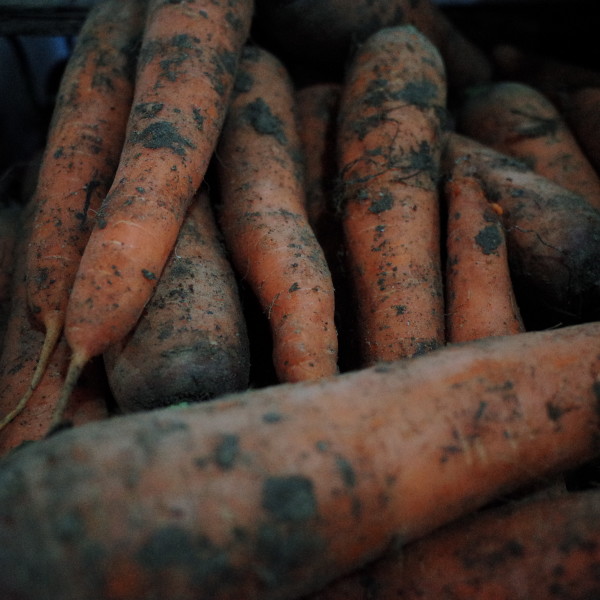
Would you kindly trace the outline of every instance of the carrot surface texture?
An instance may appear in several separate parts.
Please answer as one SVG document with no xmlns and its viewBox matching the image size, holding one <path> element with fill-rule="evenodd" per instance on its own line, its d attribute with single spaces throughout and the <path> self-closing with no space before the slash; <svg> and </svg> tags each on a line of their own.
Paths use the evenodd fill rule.
<svg viewBox="0 0 600 600">
<path fill-rule="evenodd" d="M 582 197 L 532 171 L 526 164 L 465 136 L 453 132 L 448 134 L 443 154 L 444 170 L 449 171 L 455 163 L 462 162 L 470 166 L 484 186 L 488 200 L 499 206 L 506 235 L 509 261 L 517 298 L 523 312 L 522 300 L 527 299 L 536 315 L 544 314 L 545 326 L 594 320 L 598 315 L 598 301 L 600 294 L 600 212 Z"/>
<path fill-rule="evenodd" d="M 520 82 L 502 81 L 469 89 L 457 110 L 456 127 L 459 132 L 508 155 L 523 161 L 535 172 L 543 175 L 567 189 L 581 195 L 595 207 L 600 208 L 600 176 L 589 161 L 578 141 L 556 106 L 543 94 L 533 87 Z"/>
<path fill-rule="evenodd" d="M 112 183 L 125 135 L 125 128 L 133 94 L 134 57 L 142 30 L 145 2 L 141 0 L 128 2 L 105 0 L 91 9 L 78 35 L 75 46 L 62 76 L 34 191 L 34 219 L 29 246 L 25 250 L 27 257 L 26 273 L 27 301 L 36 327 L 45 330 L 45 340 L 30 384 L 18 405 L 23 408 L 40 381 L 62 333 L 68 299 L 82 253 L 90 234 L 101 201 Z"/>
<path fill-rule="evenodd" d="M 316 591 L 400 545 L 404 545 L 516 489 L 588 461 L 600 452 L 600 322 L 451 345 L 415 358 L 346 373 L 317 381 L 280 384 L 186 407 L 147 411 L 59 432 L 48 439 L 21 448 L 0 462 L 0 592 L 3 598 L 38 599 L 42 597 L 123 600 L 167 598 L 182 600 L 293 600 Z"/>
<path fill-rule="evenodd" d="M 287 72 L 277 58 L 260 48 L 247 46 L 241 62 L 236 87 L 218 149 L 219 184 L 221 189 L 219 220 L 231 259 L 240 277 L 247 281 L 268 317 L 273 343 L 273 365 L 279 382 L 292 382 L 329 376 L 337 372 L 337 336 L 334 319 L 334 292 L 331 275 L 322 249 L 308 221 L 301 146 L 298 135 L 293 88 Z"/>
<path fill-rule="evenodd" d="M 446 87 L 443 63 L 439 54 L 430 41 L 411 25 L 380 30 L 360 47 L 351 64 L 345 80 L 339 107 L 337 152 L 340 183 L 339 197 L 350 278 L 354 287 L 362 366 L 381 360 L 394 360 L 430 350 L 444 343 L 444 312 L 441 272 L 438 180 L 442 130 L 446 99 Z"/>
<path fill-rule="evenodd" d="M 138 60 L 133 101 L 128 120 L 126 136 L 114 182 L 98 213 L 96 223 L 82 257 L 67 307 L 65 334 L 73 353 L 71 373 L 57 407 L 57 421 L 69 395 L 69 388 L 86 362 L 123 338 L 134 326 L 151 296 L 170 253 L 174 247 L 188 207 L 204 176 L 222 126 L 241 50 L 247 36 L 253 10 L 252 1 L 200 0 L 182 3 L 163 0 L 150 0 Z"/>
<path fill-rule="evenodd" d="M 309 600 L 353 600 L 401 598 L 405 600 L 516 600 L 569 600 L 600 597 L 600 591 L 597 570 L 600 559 L 600 489 L 569 493 L 559 498 L 527 499 L 517 503 L 487 509 L 456 522 L 406 546 L 397 554 L 376 562 L 313 596 Z"/>
<path fill-rule="evenodd" d="M 214 218 L 208 193 L 202 188 L 190 207 L 177 241 L 152 297 L 133 331 L 123 340 L 110 347 L 103 355 L 109 383 L 117 404 L 125 412 L 154 408 L 186 401 L 200 401 L 247 388 L 249 377 L 249 352 L 247 330 L 233 270 L 226 256 Z"/>
<path fill-rule="evenodd" d="M 514 293 L 508 259 L 505 235 L 497 206 L 487 200 L 482 184 L 463 162 L 454 163 L 448 179 L 443 184 L 446 208 L 448 215 L 446 229 L 446 248 L 447 252 L 445 276 L 446 304 L 446 341 L 451 343 L 468 341 L 491 336 L 516 334 L 525 331 Z"/>
</svg>

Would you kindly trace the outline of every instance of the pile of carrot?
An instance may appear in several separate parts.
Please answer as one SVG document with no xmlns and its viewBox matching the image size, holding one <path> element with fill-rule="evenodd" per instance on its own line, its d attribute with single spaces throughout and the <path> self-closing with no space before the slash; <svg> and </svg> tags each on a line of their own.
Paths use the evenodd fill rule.
<svg viewBox="0 0 600 600">
<path fill-rule="evenodd" d="M 101 600 L 201 599 L 322 600 L 338 598 L 588 598 L 600 596 L 600 495 L 600 158 L 597 121 L 585 120 L 599 106 L 600 72 L 501 45 L 489 54 L 470 42 L 431 0 L 288 1 L 260 0 L 103 0 L 90 10 L 64 70 L 33 185 L 0 202 L 0 594 L 11 600 L 75 598 Z"/>
</svg>

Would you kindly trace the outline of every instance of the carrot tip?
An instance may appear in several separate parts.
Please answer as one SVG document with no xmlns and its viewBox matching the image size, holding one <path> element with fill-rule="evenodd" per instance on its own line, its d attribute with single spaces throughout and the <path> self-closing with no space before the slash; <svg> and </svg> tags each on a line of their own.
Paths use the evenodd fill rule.
<svg viewBox="0 0 600 600">
<path fill-rule="evenodd" d="M 88 356 L 80 354 L 74 354 L 71 359 L 62 389 L 54 409 L 52 419 L 50 425 L 50 431 L 55 430 L 59 426 L 63 419 L 63 415 L 73 391 L 75 387 L 83 369 L 88 361 Z"/>
</svg>

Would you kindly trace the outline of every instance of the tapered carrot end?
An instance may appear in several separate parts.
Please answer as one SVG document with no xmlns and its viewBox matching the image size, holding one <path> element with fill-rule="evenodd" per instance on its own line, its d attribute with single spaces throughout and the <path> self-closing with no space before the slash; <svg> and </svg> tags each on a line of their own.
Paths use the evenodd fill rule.
<svg viewBox="0 0 600 600">
<path fill-rule="evenodd" d="M 60 338 L 62 331 L 62 322 L 54 321 L 47 324 L 45 337 L 41 352 L 30 384 L 31 389 L 35 390 L 42 378 L 47 368 L 48 364 Z"/>
<path fill-rule="evenodd" d="M 6 414 L 0 422 L 0 432 L 22 411 L 33 394 L 34 388 L 30 386 L 25 393 L 21 398 L 13 410 Z"/>
<path fill-rule="evenodd" d="M 55 406 L 50 426 L 50 431 L 56 428 L 62 421 L 64 413 L 74 389 L 78 381 L 82 371 L 89 360 L 89 358 L 86 354 L 74 353 L 70 362 L 60 395 Z"/>
</svg>

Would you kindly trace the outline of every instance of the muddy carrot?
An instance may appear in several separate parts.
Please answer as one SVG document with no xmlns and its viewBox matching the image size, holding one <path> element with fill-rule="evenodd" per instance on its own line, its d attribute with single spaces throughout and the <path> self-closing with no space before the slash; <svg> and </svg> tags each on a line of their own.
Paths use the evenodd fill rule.
<svg viewBox="0 0 600 600">
<path fill-rule="evenodd" d="M 0 358 L 0 456 L 26 441 L 39 440 L 48 433 L 56 400 L 62 386 L 69 360 L 70 352 L 64 338 L 56 344 L 48 359 L 46 368 L 34 390 L 29 386 L 46 336 L 43 332 L 32 326 L 30 313 L 27 303 L 26 270 L 26 250 L 31 230 L 31 220 L 32 206 L 25 208 L 24 223 L 12 223 L 19 235 L 19 241 L 15 249 L 15 270 L 13 275 L 5 341 Z M 106 387 L 103 383 L 101 367 L 96 361 L 88 366 L 73 393 L 72 402 L 65 414 L 65 422 L 76 425 L 107 417 L 108 413 Z"/>
<path fill-rule="evenodd" d="M 469 89 L 457 110 L 456 125 L 457 131 L 499 151 L 523 161 L 535 172 L 545 176 L 567 189 L 580 194 L 593 205 L 600 209 L 600 176 L 589 161 L 567 122 L 553 103 L 534 87 L 520 82 L 502 81 Z"/>
<path fill-rule="evenodd" d="M 125 127 L 133 93 L 133 75 L 136 53 L 144 18 L 144 1 L 122 2 L 118 0 L 107 0 L 97 4 L 90 12 L 80 32 L 62 78 L 34 193 L 35 213 L 32 234 L 27 253 L 27 301 L 36 324 L 45 331 L 46 337 L 31 383 L 32 390 L 38 385 L 63 330 L 67 302 L 81 255 L 89 237 L 101 200 L 112 183 L 125 135 Z"/>
<path fill-rule="evenodd" d="M 593 320 L 598 316 L 598 299 L 600 295 L 600 211 L 592 206 L 582 197 L 535 173 L 524 163 L 459 134 L 450 133 L 444 151 L 444 164 L 469 163 L 484 185 L 488 199 L 502 209 L 502 220 L 506 234 L 509 261 L 517 298 L 522 312 L 524 298 L 530 303 L 533 314 L 545 326 Z"/>
<path fill-rule="evenodd" d="M 430 0 L 357 0 L 350 2 L 343 0 L 292 0 L 284 2 L 277 0 L 257 0 L 257 28 L 279 56 L 285 57 L 293 64 L 299 64 L 306 70 L 310 67 L 321 76 L 338 76 L 356 46 L 381 28 L 402 25 L 414 25 L 427 36 L 440 51 L 446 64 L 450 86 L 458 90 L 465 86 L 489 80 L 491 76 L 491 64 L 484 52 L 458 29 L 436 3 Z"/>
<path fill-rule="evenodd" d="M 103 355 L 110 387 L 117 404 L 125 412 L 154 408 L 186 401 L 200 401 L 247 388 L 249 377 L 249 352 L 247 331 L 237 286 L 232 269 L 223 247 L 206 190 L 202 190 L 193 202 L 153 296 L 131 334 L 107 350 Z"/>
<path fill-rule="evenodd" d="M 0 592 L 4 598 L 38 599 L 52 590 L 55 597 L 84 600 L 176 597 L 180 600 L 276 600 L 301 598 L 377 558 L 390 549 L 407 544 L 513 490 L 580 465 L 598 454 L 600 369 L 600 323 L 585 324 L 448 346 L 429 354 L 311 382 L 280 384 L 182 408 L 169 408 L 123 416 L 57 433 L 48 439 L 19 449 L 0 463 Z"/>
<path fill-rule="evenodd" d="M 441 134 L 446 94 L 444 68 L 438 52 L 424 36 L 413 27 L 404 26 L 381 30 L 361 46 L 347 74 L 340 102 L 337 149 L 343 226 L 350 278 L 355 286 L 355 300 L 363 365 L 382 360 L 393 360 L 431 350 L 444 342 L 444 314 L 441 275 L 439 205 L 438 184 Z"/>
<path fill-rule="evenodd" d="M 532 600 L 594 598 L 600 593 L 600 585 L 596 572 L 600 557 L 600 491 L 596 490 L 568 494 L 558 498 L 533 499 L 482 511 L 451 524 L 407 546 L 397 553 L 378 561 L 312 596 L 309 600 L 363 600 L 367 598 L 401 598 L 405 600 L 454 600 L 493 599 Z"/>
<path fill-rule="evenodd" d="M 463 162 L 453 165 L 450 177 L 443 185 L 447 214 L 446 237 L 446 248 L 447 252 L 445 276 L 446 304 L 446 341 L 451 342 L 462 342 L 492 336 L 516 334 L 525 331 L 514 293 L 507 255 L 506 241 L 497 206 L 488 201 L 481 183 L 474 174 L 463 168 Z"/>
<path fill-rule="evenodd" d="M 58 402 L 56 419 L 60 421 L 60 413 L 68 400 L 69 388 L 86 362 L 123 338 L 137 322 L 157 283 L 163 268 L 174 246 L 188 207 L 204 176 L 213 153 L 227 107 L 241 48 L 246 39 L 253 8 L 251 0 L 233 2 L 204 0 L 191 3 L 150 0 L 136 72 L 135 92 L 127 126 L 126 137 L 113 184 L 98 213 L 96 223 L 82 257 L 67 307 L 65 334 L 73 352 L 72 365 L 65 390 Z"/>
<path fill-rule="evenodd" d="M 322 249 L 308 221 L 300 140 L 298 136 L 292 84 L 284 67 L 275 56 L 257 47 L 247 47 L 240 66 L 235 96 L 231 104 L 218 149 L 221 194 L 219 219 L 227 247 L 238 274 L 248 283 L 268 317 L 273 341 L 273 363 L 278 381 L 288 382 L 319 378 L 337 373 L 337 336 L 334 319 L 334 293 L 331 275 Z"/>
</svg>

